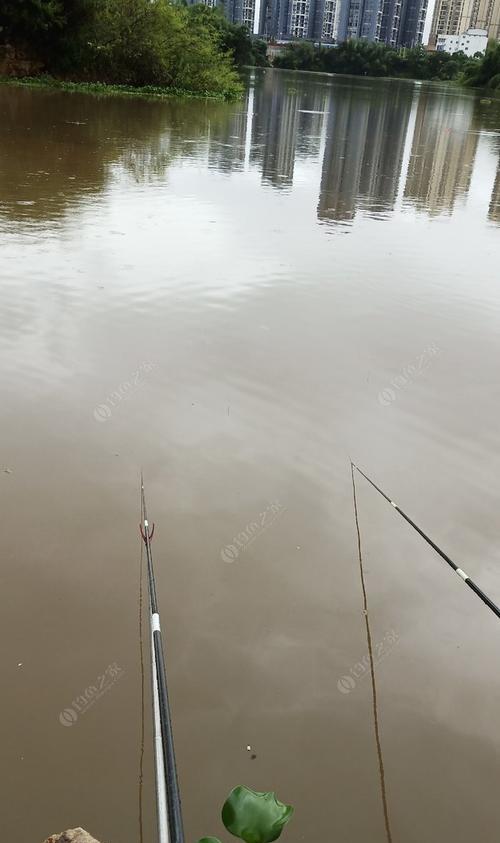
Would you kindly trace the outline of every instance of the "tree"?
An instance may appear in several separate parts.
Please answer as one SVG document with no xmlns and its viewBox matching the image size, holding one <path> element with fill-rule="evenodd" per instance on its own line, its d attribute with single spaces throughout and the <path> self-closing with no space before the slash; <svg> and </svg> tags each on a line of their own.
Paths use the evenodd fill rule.
<svg viewBox="0 0 500 843">
<path fill-rule="evenodd" d="M 312 43 L 305 41 L 293 43 L 287 44 L 282 52 L 275 57 L 274 64 L 275 67 L 301 70 L 318 70 L 322 68 L 319 65 L 318 52 L 314 47 Z"/>
<path fill-rule="evenodd" d="M 484 55 L 478 60 L 468 63 L 464 71 L 464 83 L 471 87 L 488 87 L 495 90 L 500 90 L 500 43 L 496 42 L 490 42 Z"/>
<path fill-rule="evenodd" d="M 224 52 L 230 52 L 237 67 L 250 66 L 268 66 L 267 55 L 267 46 L 264 41 L 252 38 L 246 26 L 232 23 L 227 20 L 220 7 L 211 8 L 199 3 L 187 7 L 190 20 L 194 25 L 206 27 L 211 30 L 218 39 L 219 45 Z"/>
<path fill-rule="evenodd" d="M 221 36 L 222 29 L 217 17 L 207 8 L 207 14 L 194 13 L 192 9 L 163 0 L 41 0 L 1 0 L 0 24 L 4 29 L 4 36 L 32 56 L 42 59 L 48 72 L 60 74 L 75 81 L 87 80 L 138 86 L 169 86 L 197 92 L 206 92 L 235 96 L 241 91 L 241 84 L 235 71 L 231 52 Z"/>
<path fill-rule="evenodd" d="M 335 47 L 317 50 L 310 43 L 290 44 L 275 61 L 275 66 L 305 70 L 323 70 L 328 72 L 380 77 L 388 76 L 418 79 L 454 80 L 460 78 L 467 68 L 477 66 L 477 60 L 468 58 L 464 53 L 449 54 L 444 52 L 429 52 L 421 47 L 406 49 L 402 54 L 384 44 L 352 39 Z M 488 73 L 496 68 L 496 64 L 492 61 Z M 495 72 L 500 73 L 500 65 Z"/>
<path fill-rule="evenodd" d="M 66 22 L 62 0 L 2 0 L 0 7 L 0 38 L 7 43 L 23 44 L 32 43 L 37 38 L 45 42 L 52 30 L 62 28 Z"/>
</svg>

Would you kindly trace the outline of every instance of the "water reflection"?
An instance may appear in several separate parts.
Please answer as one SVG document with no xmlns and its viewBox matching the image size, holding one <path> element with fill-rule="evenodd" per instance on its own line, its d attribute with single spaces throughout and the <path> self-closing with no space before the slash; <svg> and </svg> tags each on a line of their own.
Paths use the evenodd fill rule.
<svg viewBox="0 0 500 843">
<path fill-rule="evenodd" d="M 411 155 L 405 187 L 405 199 L 410 200 L 414 206 L 433 215 L 452 211 L 457 197 L 465 197 L 469 190 L 479 137 L 478 132 L 472 132 L 474 109 L 474 101 L 470 99 L 457 100 L 447 96 L 436 97 L 431 91 L 423 91 L 419 98 L 413 135 Z"/>
<path fill-rule="evenodd" d="M 483 190 L 491 193 L 488 220 L 498 224 L 500 216 L 500 171 L 494 163 L 499 152 L 500 103 L 482 101 L 474 94 L 443 86 L 422 86 L 395 80 L 369 80 L 265 71 L 251 73 L 244 101 L 235 105 L 199 102 L 148 102 L 138 99 L 98 98 L 52 92 L 9 89 L 0 90 L 0 216 L 9 221 L 43 222 L 65 214 L 67 210 L 103 193 L 121 174 L 140 182 L 166 178 L 170 167 L 192 163 L 235 176 L 258 173 L 262 183 L 285 193 L 293 190 L 298 168 L 319 185 L 317 219 L 323 225 L 348 232 L 359 213 L 384 220 L 396 209 L 424 212 L 431 217 L 449 214 L 468 197 L 480 140 L 484 139 L 491 164 Z"/>
<path fill-rule="evenodd" d="M 411 100 L 404 89 L 397 89 L 394 96 L 389 97 L 384 89 L 372 91 L 363 89 L 358 96 L 355 89 L 343 89 L 336 95 L 330 94 L 327 139 L 322 167 L 321 187 L 318 208 L 318 218 L 325 221 L 349 221 L 354 219 L 358 207 L 363 207 L 375 214 L 393 210 L 397 194 L 411 104 Z"/>
<path fill-rule="evenodd" d="M 163 102 L 93 96 L 16 88 L 1 88 L 0 93 L 0 215 L 16 220 L 36 221 L 53 220 L 82 203 L 103 193 L 120 170 L 131 175 L 137 182 L 162 177 L 175 159 L 194 150 L 199 154 L 206 144 L 212 126 L 227 122 L 227 110 L 223 105 L 173 101 L 166 107 Z"/>
<path fill-rule="evenodd" d="M 296 155 L 297 136 L 299 129 L 299 98 L 297 89 L 283 85 L 274 85 L 274 74 L 267 74 L 264 78 L 264 84 L 258 86 L 255 107 L 255 120 L 252 140 L 256 142 L 257 149 L 252 161 L 262 168 L 262 181 L 278 188 L 290 187 L 293 183 L 294 167 Z"/>
</svg>

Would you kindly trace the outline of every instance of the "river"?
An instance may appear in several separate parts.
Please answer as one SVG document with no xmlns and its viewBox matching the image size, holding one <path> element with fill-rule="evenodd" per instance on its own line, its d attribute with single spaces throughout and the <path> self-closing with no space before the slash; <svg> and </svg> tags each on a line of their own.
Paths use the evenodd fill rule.
<svg viewBox="0 0 500 843">
<path fill-rule="evenodd" d="M 156 521 L 154 548 L 187 841 L 214 834 L 226 839 L 218 814 L 228 789 L 241 782 L 295 804 L 295 816 L 282 838 L 290 843 L 382 843 L 386 841 L 348 458 L 352 457 L 496 602 L 500 602 L 500 286 L 500 103 L 454 86 L 271 71 L 250 72 L 244 100 L 233 105 L 200 101 L 155 101 L 0 87 L 0 282 L 1 489 L 2 838 L 38 843 L 51 833 L 80 824 L 105 843 L 134 843 L 155 839 L 147 626 L 143 628 L 145 744 L 141 798 L 141 679 L 139 633 L 139 472 L 143 468 L 151 520 Z M 378 724 L 392 840 L 407 843 L 498 843 L 500 720 L 500 627 L 496 618 L 365 481 L 357 477 L 358 511 L 375 667 Z"/>
</svg>

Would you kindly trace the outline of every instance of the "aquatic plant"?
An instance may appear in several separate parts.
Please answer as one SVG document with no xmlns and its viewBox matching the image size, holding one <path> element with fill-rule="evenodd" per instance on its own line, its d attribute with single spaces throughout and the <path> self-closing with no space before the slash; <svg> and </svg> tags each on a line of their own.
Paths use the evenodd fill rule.
<svg viewBox="0 0 500 843">
<path fill-rule="evenodd" d="M 279 838 L 283 829 L 290 819 L 293 813 L 293 806 L 284 804 L 278 800 L 274 792 L 261 792 L 255 791 L 243 785 L 239 785 L 231 790 L 222 808 L 222 820 L 226 828 L 230 833 L 248 843 L 271 843 Z M 221 843 L 220 839 L 213 837 L 202 837 L 197 843 Z"/>
<path fill-rule="evenodd" d="M 109 96 L 113 95 L 120 96 L 139 97 L 143 99 L 169 99 L 174 97 L 188 99 L 208 99 L 216 101 L 233 100 L 235 97 L 226 92 L 218 93 L 208 90 L 192 91 L 171 86 L 167 87 L 148 85 L 141 86 L 110 84 L 98 82 L 73 82 L 59 79 L 47 74 L 43 74 L 39 76 L 28 76 L 20 77 L 0 76 L 0 84 L 17 87 L 38 88 L 50 88 L 69 92 L 91 94 L 98 96 Z"/>
</svg>

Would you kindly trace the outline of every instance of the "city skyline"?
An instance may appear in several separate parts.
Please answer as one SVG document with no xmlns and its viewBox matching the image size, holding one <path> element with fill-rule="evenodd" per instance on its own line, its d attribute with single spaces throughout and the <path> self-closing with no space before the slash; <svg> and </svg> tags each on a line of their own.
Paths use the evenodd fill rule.
<svg viewBox="0 0 500 843">
<path fill-rule="evenodd" d="M 306 39 L 327 44 L 339 43 L 354 38 L 383 42 L 394 47 L 414 47 L 422 42 L 429 0 L 201 0 L 210 7 L 220 7 L 228 19 L 233 23 L 245 25 L 252 34 L 274 40 Z M 500 0 L 476 0 L 480 2 L 500 2 Z M 191 3 L 197 0 L 187 0 Z"/>
<path fill-rule="evenodd" d="M 428 43 L 431 48 L 435 48 L 437 35 L 462 35 L 470 29 L 485 30 L 491 39 L 500 40 L 500 0 L 201 0 L 207 7 L 220 7 L 230 22 L 245 25 L 252 34 L 276 41 L 307 40 L 333 45 L 352 39 L 360 39 L 382 43 L 394 48 L 415 46 Z M 187 0 L 191 4 L 199 0 Z"/>
</svg>

